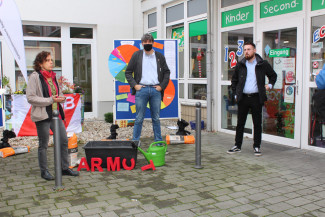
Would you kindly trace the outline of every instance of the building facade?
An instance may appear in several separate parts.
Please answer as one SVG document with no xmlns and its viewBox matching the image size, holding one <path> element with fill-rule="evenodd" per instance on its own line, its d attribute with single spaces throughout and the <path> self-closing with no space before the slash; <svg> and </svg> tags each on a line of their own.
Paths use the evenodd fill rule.
<svg viewBox="0 0 325 217">
<path fill-rule="evenodd" d="M 180 38 L 179 56 L 180 68 L 179 88 L 182 107 L 182 117 L 188 120 L 194 118 L 195 103 L 200 101 L 207 110 L 206 118 L 211 118 L 211 126 L 212 130 L 234 134 L 237 121 L 237 105 L 232 102 L 231 80 L 236 63 L 243 58 L 243 44 L 247 41 L 253 41 L 257 47 L 257 53 L 269 62 L 278 75 L 278 79 L 273 89 L 268 92 L 268 99 L 263 109 L 263 140 L 305 149 L 309 149 L 324 152 L 322 138 L 322 124 L 316 119 L 312 109 L 312 96 L 316 88 L 314 74 L 322 68 L 325 57 L 323 44 L 325 35 L 325 3 L 321 0 L 191 0 L 166 1 L 145 0 L 140 3 L 143 16 L 144 32 L 151 32 L 159 38 Z M 245 128 L 245 135 L 252 138 L 253 124 L 249 114 Z"/>
<path fill-rule="evenodd" d="M 20 12 L 23 26 L 23 33 L 25 46 L 28 74 L 32 72 L 33 61 L 37 53 L 43 50 L 51 52 L 55 65 L 54 70 L 57 74 L 57 77 L 64 76 L 68 83 L 73 83 L 84 88 L 85 94 L 85 117 L 88 118 L 96 117 L 104 120 L 104 113 L 113 111 L 114 94 L 113 93 L 113 78 L 110 73 L 108 67 L 108 60 L 110 53 L 113 49 L 113 39 L 141 37 L 142 33 L 142 19 L 136 14 L 140 9 L 140 1 L 127 0 L 115 1 L 77 1 L 77 0 L 65 1 L 33 0 L 29 1 L 17 0 L 15 1 Z M 0 34 L 2 69 L 3 74 L 9 77 L 13 91 L 24 89 L 25 81 L 6 43 Z"/>
<path fill-rule="evenodd" d="M 278 81 L 272 90 L 268 92 L 268 100 L 263 109 L 263 140 L 305 149 L 325 152 L 321 138 L 322 125 L 314 116 L 312 108 L 312 96 L 316 89 L 315 73 L 323 67 L 324 56 L 325 18 L 325 4 L 323 0 L 158 0 L 80 1 L 74 0 L 66 1 L 16 0 L 22 19 L 28 71 L 32 71 L 32 61 L 38 51 L 47 50 L 51 52 L 55 62 L 55 73 L 62 75 L 71 82 L 83 87 L 86 92 L 85 101 L 86 117 L 103 118 L 104 113 L 113 111 L 114 96 L 113 80 L 108 68 L 108 57 L 113 48 L 113 39 L 140 39 L 143 33 L 149 32 L 157 39 L 179 39 L 179 94 L 182 118 L 188 121 L 195 120 L 195 103 L 202 102 L 202 116 L 210 130 L 234 134 L 237 120 L 237 107 L 232 101 L 231 80 L 235 64 L 243 58 L 243 44 L 246 40 L 255 42 L 259 54 L 270 63 L 278 75 Z M 15 91 L 24 88 L 24 80 L 6 44 L 0 35 L 2 72 L 10 78 L 11 85 Z M 249 114 L 245 129 L 245 136 L 252 138 L 253 132 L 252 120 Z"/>
</svg>

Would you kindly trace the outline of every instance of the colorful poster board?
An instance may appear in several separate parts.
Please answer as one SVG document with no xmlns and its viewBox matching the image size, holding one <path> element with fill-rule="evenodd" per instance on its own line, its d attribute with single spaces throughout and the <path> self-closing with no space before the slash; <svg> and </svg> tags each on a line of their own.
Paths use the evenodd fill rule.
<svg viewBox="0 0 325 217">
<path fill-rule="evenodd" d="M 135 100 L 135 96 L 131 94 L 132 90 L 129 85 L 125 77 L 125 70 L 134 52 L 135 52 L 143 48 L 140 40 L 114 40 L 114 48 L 109 57 L 108 64 L 111 75 L 115 78 L 115 95 L 114 114 L 115 120 L 126 120 L 135 119 L 136 111 Z M 177 40 L 155 40 L 153 47 L 154 50 L 161 53 L 165 56 L 167 64 L 171 72 L 170 76 L 170 80 L 168 85 L 164 92 L 164 97 L 161 104 L 160 118 L 178 118 L 179 116 L 178 82 L 178 45 Z M 145 114 L 145 118 L 150 118 L 149 105 Z"/>
</svg>

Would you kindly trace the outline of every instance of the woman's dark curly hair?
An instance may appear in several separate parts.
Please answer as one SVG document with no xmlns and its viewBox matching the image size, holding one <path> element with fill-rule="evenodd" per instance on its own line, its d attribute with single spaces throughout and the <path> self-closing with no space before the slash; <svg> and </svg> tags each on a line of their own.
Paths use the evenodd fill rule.
<svg viewBox="0 0 325 217">
<path fill-rule="evenodd" d="M 50 54 L 51 56 L 51 53 L 46 51 L 41 51 L 43 52 L 38 53 L 33 63 L 34 66 L 33 67 L 35 71 L 40 71 L 41 69 L 40 63 L 41 64 L 46 61 L 46 59 Z"/>
</svg>

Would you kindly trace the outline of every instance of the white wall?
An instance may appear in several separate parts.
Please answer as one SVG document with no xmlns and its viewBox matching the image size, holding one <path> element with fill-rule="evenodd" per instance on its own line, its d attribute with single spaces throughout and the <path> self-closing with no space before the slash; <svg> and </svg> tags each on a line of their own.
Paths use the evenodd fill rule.
<svg viewBox="0 0 325 217">
<path fill-rule="evenodd" d="M 113 88 L 113 78 L 110 73 L 108 67 L 108 60 L 110 53 L 113 49 L 113 39 L 123 39 L 140 38 L 142 34 L 142 17 L 140 0 L 54 0 L 16 0 L 16 2 L 21 14 L 21 18 L 23 22 L 49 22 L 75 24 L 77 25 L 84 24 L 96 26 L 97 30 L 97 79 L 98 83 L 92 88 L 97 88 L 97 90 L 93 90 L 98 93 L 98 101 L 114 101 Z"/>
</svg>

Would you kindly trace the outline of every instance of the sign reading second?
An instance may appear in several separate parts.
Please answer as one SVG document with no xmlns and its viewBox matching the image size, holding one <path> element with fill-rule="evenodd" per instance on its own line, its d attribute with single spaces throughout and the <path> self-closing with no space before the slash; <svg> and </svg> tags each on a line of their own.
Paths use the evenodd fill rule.
<svg viewBox="0 0 325 217">
<path fill-rule="evenodd" d="M 303 6 L 303 1 L 301 0 L 270 0 L 272 1 L 268 1 L 260 3 L 260 18 L 263 18 L 275 16 L 283 14 L 291 13 L 292 12 L 301 11 Z"/>
</svg>

